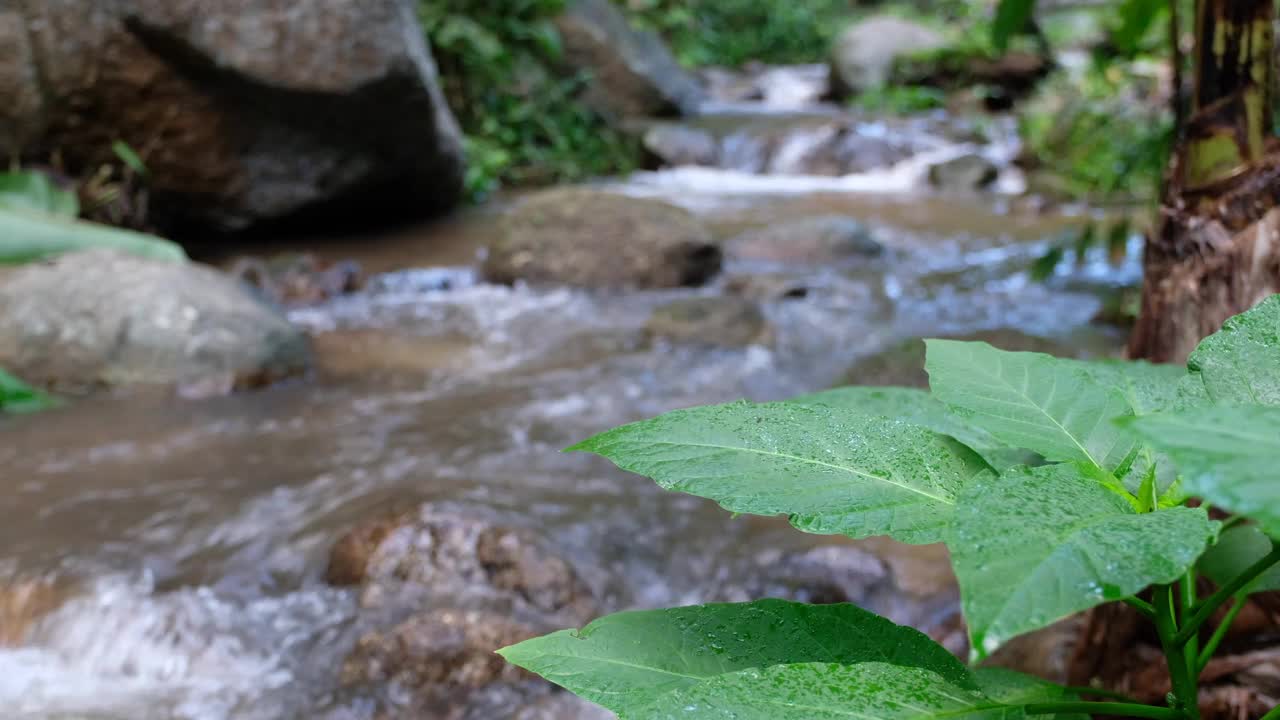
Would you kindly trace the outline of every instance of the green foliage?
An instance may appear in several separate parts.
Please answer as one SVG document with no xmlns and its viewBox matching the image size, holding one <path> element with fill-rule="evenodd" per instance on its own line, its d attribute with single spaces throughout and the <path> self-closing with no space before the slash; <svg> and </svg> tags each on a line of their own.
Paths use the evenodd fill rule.
<svg viewBox="0 0 1280 720">
<path fill-rule="evenodd" d="M 624 714 L 645 707 L 664 694 L 689 687 L 721 674 L 791 663 L 842 663 L 878 662 L 925 669 L 959 686 L 975 687 L 965 666 L 922 633 L 899 625 L 849 604 L 814 606 L 777 600 L 763 600 L 739 604 L 718 604 L 651 611 L 625 612 L 602 618 L 577 631 L 561 631 L 500 651 L 510 661 L 539 673 L 579 695 Z M 603 675 L 594 670 L 603 664 L 615 664 L 618 670 Z"/>
<path fill-rule="evenodd" d="M 1154 621 L 1174 684 L 1166 706 L 1078 702 L 1066 688 L 1012 674 L 967 669 L 951 663 L 939 646 L 849 606 L 814 608 L 777 601 L 616 615 L 506 649 L 505 657 L 617 712 L 621 718 L 897 718 L 1115 715 L 1173 720 L 1196 720 L 1197 676 L 1226 631 L 1218 631 L 1199 649 L 1199 630 L 1231 598 L 1278 585 L 1280 497 L 1273 475 L 1280 462 L 1280 408 L 1273 390 L 1275 357 L 1280 356 L 1279 296 L 1231 322 L 1197 349 L 1189 371 L 1138 363 L 1066 361 L 1035 353 L 1005 352 L 985 344 L 929 340 L 926 361 L 933 395 L 899 388 L 846 388 L 779 403 L 743 403 L 678 411 L 603 433 L 573 449 L 593 451 L 666 487 L 712 498 L 733 511 L 788 515 L 800 529 L 851 535 L 883 534 L 916 543 L 941 538 L 950 548 L 975 657 L 982 657 L 1010 639 L 1105 602 L 1125 599 Z M 995 446 L 1036 451 L 1048 464 L 993 469 L 977 457 Z M 1193 498 L 1234 514 L 1225 534 L 1204 507 L 1185 504 Z M 1196 573 L 1212 577 L 1223 587 L 1208 598 L 1196 598 Z M 1136 597 L 1150 588 L 1152 602 Z"/>
<path fill-rule="evenodd" d="M 1013 37 L 1024 29 L 1032 18 L 1036 0 L 1001 0 L 997 6 L 996 15 L 991 28 L 991 43 L 996 50 L 1002 52 L 1008 48 Z"/>
<path fill-rule="evenodd" d="M 0 413 L 22 414 L 47 409 L 56 405 L 56 401 L 50 397 L 36 390 L 12 375 L 0 370 Z"/>
<path fill-rule="evenodd" d="M 470 196 L 478 199 L 503 184 L 523 185 L 573 181 L 632 170 L 640 153 L 636 142 L 610 126 L 579 99 L 586 78 L 567 74 L 560 69 L 561 41 L 551 19 L 562 9 L 563 0 L 514 0 L 497 4 L 486 0 L 419 0 L 419 15 L 437 61 L 446 96 L 464 132 L 468 169 L 465 185 Z"/>
<path fill-rule="evenodd" d="M 771 63 L 796 63 L 821 61 L 834 36 L 848 19 L 850 8 L 849 0 L 808 0 L 804 2 L 789 2 L 785 0 L 628 0 L 621 3 L 635 24 L 659 34 L 668 42 L 679 61 L 686 66 L 718 65 L 736 67 L 751 61 Z"/>
<path fill-rule="evenodd" d="M 896 115 L 902 115 L 930 110 L 943 107 L 947 95 L 937 88 L 914 85 L 901 86 L 889 85 L 860 92 L 852 101 L 852 106 L 870 113 L 882 113 Z"/>
<path fill-rule="evenodd" d="M 975 476 L 991 471 L 978 454 L 951 439 L 898 419 L 789 403 L 751 404 L 746 402 L 678 411 L 610 431 L 572 448 L 606 456 L 624 469 L 650 476 L 665 488 L 713 499 L 730 511 L 763 515 L 788 514 L 794 526 L 807 532 L 858 537 L 888 535 L 906 543 L 927 543 L 942 540 L 958 491 Z"/>
<path fill-rule="evenodd" d="M 56 188 L 46 176 L 40 173 L 24 171 L 0 174 L 0 265 L 24 263 L 72 251 L 95 248 L 108 248 L 155 259 L 179 261 L 186 259 L 184 251 L 177 245 L 157 237 L 75 219 L 80 207 L 74 194 Z"/>
</svg>

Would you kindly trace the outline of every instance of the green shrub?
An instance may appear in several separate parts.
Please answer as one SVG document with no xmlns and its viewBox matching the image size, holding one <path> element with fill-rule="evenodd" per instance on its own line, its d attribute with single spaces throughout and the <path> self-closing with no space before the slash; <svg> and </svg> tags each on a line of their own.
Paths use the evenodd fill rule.
<svg viewBox="0 0 1280 720">
<path fill-rule="evenodd" d="M 627 171 L 633 167 L 640 153 L 634 140 L 609 127 L 602 117 L 577 100 L 585 79 L 566 75 L 558 66 L 561 42 L 550 19 L 562 9 L 563 0 L 511 0 L 499 4 L 488 0 L 420 0 L 419 14 L 437 61 L 446 96 L 465 133 L 468 163 L 467 190 L 475 198 L 502 184 L 546 184 Z"/>
<path fill-rule="evenodd" d="M 621 0 L 636 24 L 656 32 L 666 39 L 678 59 L 686 66 L 722 65 L 736 67 L 753 60 L 769 63 L 817 62 L 824 59 L 831 41 L 848 17 L 852 3 L 848 0 L 806 0 L 801 2 L 782 0 Z"/>
<path fill-rule="evenodd" d="M 712 499 L 731 512 L 786 516 L 801 531 L 861 538 L 883 534 L 905 543 L 947 543 L 958 582 L 974 660 L 984 658 L 1011 639 L 1109 601 L 1125 601 L 1153 622 L 1165 653 L 1173 687 L 1163 708 L 1129 701 L 1081 702 L 1078 691 L 1003 670 L 966 666 L 926 636 L 851 605 L 812 606 L 775 600 L 622 613 L 601 618 L 580 631 L 563 631 L 503 649 L 503 656 L 630 720 L 650 718 L 777 720 L 849 717 L 899 719 L 1106 715 L 1177 720 L 1197 719 L 1198 679 L 1248 594 L 1280 587 L 1280 488 L 1274 477 L 1280 454 L 1280 296 L 1274 296 L 1202 342 L 1185 368 L 1130 362 L 1087 362 L 999 350 L 981 342 L 928 341 L 926 364 L 933 393 L 903 388 L 848 387 L 778 403 L 738 403 L 681 410 L 609 431 L 571 448 L 604 456 L 624 469 L 653 477 L 662 487 Z M 1030 450 L 1044 460 L 1036 466 L 1008 465 L 1009 449 Z M 1203 574 L 1218 584 L 1218 591 L 1202 597 L 1197 578 Z M 1231 516 L 1225 523 L 1210 519 L 1209 505 Z M 1228 616 L 1212 633 L 1210 619 L 1229 607 Z"/>
</svg>

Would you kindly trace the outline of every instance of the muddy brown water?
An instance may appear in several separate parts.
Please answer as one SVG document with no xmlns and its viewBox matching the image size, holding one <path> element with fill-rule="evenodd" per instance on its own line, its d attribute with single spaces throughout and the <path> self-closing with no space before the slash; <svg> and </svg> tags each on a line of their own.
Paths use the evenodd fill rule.
<svg viewBox="0 0 1280 720">
<path fill-rule="evenodd" d="M 329 547 L 345 530 L 385 509 L 426 500 L 487 507 L 514 524 L 534 528 L 583 574 L 608 609 L 676 605 L 729 595 L 750 585 L 773 553 L 840 544 L 836 539 L 802 535 L 771 519 L 732 518 L 710 502 L 663 492 L 645 479 L 621 473 L 599 459 L 559 450 L 606 428 L 679 407 L 738 399 L 775 400 L 832 385 L 857 360 L 912 337 L 1010 328 L 1072 344 L 1087 355 L 1115 354 L 1121 333 L 1089 324 L 1100 304 L 1092 289 L 1133 281 L 1138 263 L 1136 246 L 1118 264 L 1089 256 L 1058 283 L 1032 282 L 1027 271 L 1055 234 L 1079 224 L 1079 216 L 1012 212 L 1001 199 L 783 191 L 720 192 L 715 185 L 691 195 L 687 176 L 657 174 L 617 186 L 620 190 L 668 196 L 699 212 L 719 234 L 820 213 L 841 213 L 867 221 L 890 252 L 874 269 L 770 266 L 729 260 L 727 275 L 788 274 L 816 289 L 805 297 L 764 303 L 777 338 L 773 347 L 718 349 L 654 344 L 641 332 L 650 310 L 666 300 L 721 290 L 602 292 L 484 285 L 469 271 L 507 200 L 452 220 L 316 246 L 321 254 L 356 259 L 377 276 L 365 292 L 291 313 L 316 335 L 321 369 L 314 378 L 223 398 L 192 400 L 152 395 L 100 397 L 0 424 L 4 493 L 0 495 L 0 579 L 48 577 L 69 599 L 29 629 L 21 646 L 0 650 L 0 704 L 3 717 L 124 720 L 306 718 L 332 703 L 337 667 L 353 642 L 354 593 L 325 586 L 322 576 Z M 950 599 L 944 553 L 878 541 L 863 545 L 888 561 L 920 603 L 899 615 L 920 621 Z M 368 717 L 371 711 L 356 703 L 344 717 Z"/>
</svg>

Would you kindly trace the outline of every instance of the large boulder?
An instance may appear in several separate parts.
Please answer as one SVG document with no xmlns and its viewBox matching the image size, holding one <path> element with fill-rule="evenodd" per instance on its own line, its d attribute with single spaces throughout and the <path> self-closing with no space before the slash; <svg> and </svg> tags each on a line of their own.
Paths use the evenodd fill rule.
<svg viewBox="0 0 1280 720">
<path fill-rule="evenodd" d="M 460 133 L 439 89 L 436 70 L 410 0 L 17 0 L 0 5 L 0 84 L 7 100 L 0 110 L 0 156 L 42 158 L 56 152 L 71 171 L 82 172 L 114 160 L 112 142 L 122 139 L 141 155 L 147 165 L 153 220 L 235 230 L 260 221 L 292 218 L 311 210 L 337 211 L 348 201 L 376 199 L 388 208 L 421 210 L 448 207 L 460 197 L 463 167 Z"/>
<path fill-rule="evenodd" d="M 831 50 L 830 94 L 837 99 L 844 99 L 863 91 L 883 85 L 888 81 L 895 62 L 898 58 L 939 49 L 948 45 L 943 34 L 925 25 L 893 16 L 874 16 L 851 25 L 838 35 Z"/>
<path fill-rule="evenodd" d="M 583 287 L 615 287 L 656 288 L 701 285 L 720 271 L 721 253 L 707 229 L 687 211 L 664 202 L 584 189 L 566 189 L 541 192 L 504 216 L 499 238 L 489 249 L 482 273 L 491 282 L 510 283 L 517 281 L 560 283 Z"/>
<path fill-rule="evenodd" d="M 608 0 L 570 0 L 565 10 L 555 21 L 562 39 L 566 61 L 575 68 L 589 73 L 590 79 L 586 99 L 600 112 L 616 118 L 667 116 L 694 113 L 705 98 L 705 90 L 693 75 L 683 69 L 656 35 L 640 31 L 630 26 L 624 15 Z"/>
<path fill-rule="evenodd" d="M 0 366 L 28 381 L 57 389 L 80 390 L 100 386 L 144 384 L 174 384 L 189 387 L 264 382 L 307 369 L 311 351 L 303 333 L 240 284 L 213 269 L 195 264 L 146 259 L 107 250 L 91 250 L 64 255 L 8 273 L 0 287 Z"/>
</svg>

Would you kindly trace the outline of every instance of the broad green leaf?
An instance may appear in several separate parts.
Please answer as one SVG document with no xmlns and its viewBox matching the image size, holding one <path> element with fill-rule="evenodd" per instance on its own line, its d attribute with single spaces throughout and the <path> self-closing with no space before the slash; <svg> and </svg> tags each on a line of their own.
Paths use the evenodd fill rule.
<svg viewBox="0 0 1280 720">
<path fill-rule="evenodd" d="M 819 405 L 743 402 L 681 410 L 611 430 L 569 449 L 603 455 L 623 469 L 651 477 L 662 487 L 712 499 L 732 512 L 766 515 L 787 514 L 796 528 L 817 534 L 843 534 L 857 538 L 885 534 L 907 543 L 939 542 L 950 522 L 957 493 L 974 477 L 991 471 L 977 454 L 950 438 L 900 420 L 870 417 Z"/>
<path fill-rule="evenodd" d="M 977 451 L 1002 447 L 1001 443 L 984 430 L 960 418 L 944 404 L 930 396 L 928 392 L 917 388 L 870 386 L 848 386 L 798 397 L 788 401 L 803 404 L 819 404 L 872 416 L 881 416 L 900 419 L 953 438 Z"/>
<path fill-rule="evenodd" d="M 1118 389 L 1125 397 L 1135 414 L 1142 415 L 1172 409 L 1177 406 L 1180 397 L 1179 386 L 1189 375 L 1185 367 L 1174 365 L 1154 364 L 1143 361 L 1102 360 L 1098 361 L 1061 361 L 1076 364 L 1100 383 Z"/>
<path fill-rule="evenodd" d="M 1113 426 L 1112 419 L 1134 414 L 1122 391 L 1102 385 L 1077 363 L 1038 353 L 1002 351 L 982 342 L 927 340 L 926 364 L 934 397 L 964 412 L 965 418 L 978 425 L 1006 444 L 1035 451 L 1050 461 L 1074 461 L 1087 463 L 1107 473 L 1124 463 L 1137 444 L 1132 436 Z"/>
<path fill-rule="evenodd" d="M 1035 5 L 1035 0 L 1000 0 L 993 23 L 991 31 L 991 38 L 992 44 L 996 50 L 1002 52 L 1007 49 L 1012 38 L 1026 29 L 1034 11 Z"/>
<path fill-rule="evenodd" d="M 948 545 L 960 585 L 963 608 L 976 652 L 988 654 L 1012 637 L 1048 625 L 1075 612 L 1131 595 L 1154 583 L 1172 582 L 1196 561 L 1214 535 L 1218 524 L 1210 521 L 1203 509 L 1177 508 L 1138 515 L 1124 499 L 1088 477 L 1077 466 L 1063 464 L 1031 469 L 1021 468 L 975 482 L 961 495 Z"/>
<path fill-rule="evenodd" d="M 56 406 L 56 401 L 13 376 L 0 369 L 0 412 L 9 413 L 21 413 L 34 412 Z"/>
<path fill-rule="evenodd" d="M 1228 319 L 1220 331 L 1203 340 L 1188 359 L 1188 369 L 1201 375 L 1210 400 L 1220 404 L 1247 404 L 1280 405 L 1280 295 L 1274 295 L 1247 312 Z"/>
<path fill-rule="evenodd" d="M 1201 497 L 1215 506 L 1256 519 L 1264 531 L 1273 537 L 1280 537 L 1280 432 L 1280 408 L 1253 406 L 1216 406 L 1183 412 L 1151 415 L 1127 421 L 1128 426 L 1153 446 L 1168 454 L 1176 464 L 1181 474 L 1183 490 L 1193 496 Z"/>
<path fill-rule="evenodd" d="M 95 248 L 110 248 L 140 256 L 163 260 L 180 261 L 187 257 L 179 246 L 157 237 L 92 223 L 0 207 L 0 264 L 24 263 L 72 251 Z"/>
<path fill-rule="evenodd" d="M 1218 585 L 1224 585 L 1242 574 L 1246 569 L 1266 556 L 1272 550 L 1273 542 L 1255 526 L 1244 525 L 1230 528 L 1223 532 L 1217 543 L 1207 551 L 1200 561 L 1200 570 Z M 1256 578 L 1247 588 L 1250 593 L 1276 590 L 1280 590 L 1280 564 Z"/>
<path fill-rule="evenodd" d="M 8 209 L 73 218 L 79 214 L 79 202 L 74 193 L 57 188 L 44 173 L 26 171 L 0 173 L 0 209 Z"/>
<path fill-rule="evenodd" d="M 141 177 L 146 177 L 149 173 L 148 169 L 145 163 L 133 148 L 127 143 L 121 140 L 117 140 L 112 143 L 112 151 L 123 164 L 133 172 Z"/>
<path fill-rule="evenodd" d="M 954 686 L 941 677 L 924 669 L 876 663 L 849 665 L 818 663 L 779 665 L 724 674 L 668 694 L 635 714 L 620 714 L 623 720 L 684 720 L 691 718 L 702 720 L 924 720 L 947 718 L 975 720 L 1014 720 L 1025 716 L 1021 707 L 1004 705 L 973 691 Z"/>
<path fill-rule="evenodd" d="M 927 669 L 955 685 L 974 688 L 967 669 L 954 656 L 920 632 L 900 625 L 850 604 L 809 605 L 778 600 L 763 600 L 751 603 L 710 605 L 619 613 L 596 620 L 581 630 L 564 630 L 499 650 L 508 661 L 538 674 L 584 698 L 621 714 L 646 704 L 665 694 L 725 673 L 780 664 L 812 662 L 850 663 L 877 662 Z"/>
<path fill-rule="evenodd" d="M 1036 677 L 1000 667 L 980 667 L 973 670 L 973 676 L 983 694 L 995 701 L 1010 705 L 1071 701 L 1079 699 L 1076 695 L 1060 685 Z M 1067 714 L 1057 714 L 1038 717 L 1048 720 L 1089 720 L 1089 715 Z"/>
</svg>

